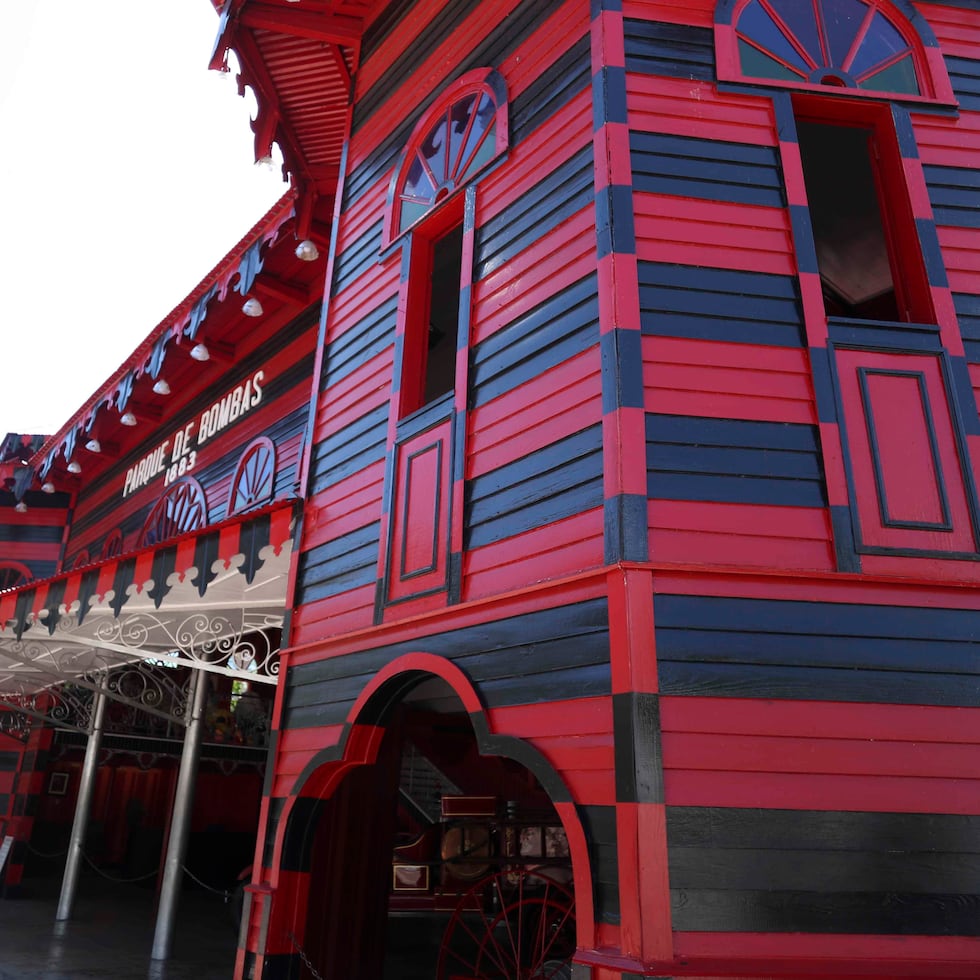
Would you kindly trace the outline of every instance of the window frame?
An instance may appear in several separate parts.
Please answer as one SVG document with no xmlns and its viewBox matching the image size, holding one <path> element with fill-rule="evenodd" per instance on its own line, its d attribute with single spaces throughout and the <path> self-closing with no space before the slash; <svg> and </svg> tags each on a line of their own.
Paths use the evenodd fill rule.
<svg viewBox="0 0 980 980">
<path fill-rule="evenodd" d="M 935 323 L 937 312 L 917 228 L 916 219 L 893 116 L 889 103 L 858 101 L 828 96 L 825 88 L 820 96 L 807 93 L 794 94 L 791 99 L 795 121 L 841 128 L 848 127 L 869 131 L 873 152 L 868 152 L 899 314 L 899 323 Z M 808 208 L 810 203 L 804 178 L 800 193 Z M 829 318 L 850 319 L 826 314 Z M 854 317 L 860 320 L 870 320 L 874 318 Z"/>
<path fill-rule="evenodd" d="M 434 404 L 448 398 L 457 391 L 462 379 L 457 355 L 453 385 L 449 391 L 429 402 L 424 401 L 427 373 L 428 348 L 424 340 L 428 335 L 433 286 L 432 278 L 435 244 L 459 227 L 464 238 L 458 272 L 461 285 L 456 320 L 456 331 L 453 341 L 458 355 L 460 343 L 462 304 L 469 299 L 467 291 L 462 288 L 464 268 L 467 272 L 466 281 L 472 279 L 472 256 L 467 254 L 466 241 L 467 224 L 465 220 L 464 195 L 457 195 L 434 210 L 412 230 L 410 241 L 406 242 L 408 272 L 405 290 L 401 367 L 395 411 L 399 424 Z"/>
</svg>

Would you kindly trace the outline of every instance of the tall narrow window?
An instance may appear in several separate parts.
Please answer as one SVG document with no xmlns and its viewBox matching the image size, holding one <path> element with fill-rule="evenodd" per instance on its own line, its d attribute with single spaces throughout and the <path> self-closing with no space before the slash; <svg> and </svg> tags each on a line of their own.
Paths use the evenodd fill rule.
<svg viewBox="0 0 980 980">
<path fill-rule="evenodd" d="M 419 375 L 418 394 L 402 405 L 405 414 L 429 404 L 454 390 L 460 295 L 460 278 L 462 255 L 462 225 L 458 225 L 431 244 L 428 259 L 432 267 L 427 282 L 427 298 L 428 315 L 422 323 L 425 328 L 414 341 L 418 347 L 413 359 Z M 406 338 L 406 343 L 412 343 L 412 338 Z"/>
<path fill-rule="evenodd" d="M 808 206 L 827 316 L 881 321 L 931 322 L 934 313 L 891 116 L 874 107 L 862 113 L 841 113 L 843 120 L 827 118 L 840 106 L 835 103 L 813 98 L 800 101 L 806 108 L 797 115 L 797 134 Z M 814 110 L 823 110 L 824 118 L 815 118 Z"/>
</svg>

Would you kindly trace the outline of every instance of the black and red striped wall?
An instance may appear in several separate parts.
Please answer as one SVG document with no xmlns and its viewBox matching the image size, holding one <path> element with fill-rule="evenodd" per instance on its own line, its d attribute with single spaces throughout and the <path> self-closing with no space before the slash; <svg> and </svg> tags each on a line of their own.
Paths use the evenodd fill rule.
<svg viewBox="0 0 980 980">
<path fill-rule="evenodd" d="M 718 75 L 715 19 L 734 5 L 713 0 L 534 3 L 399 2 L 380 11 L 362 42 L 324 317 L 306 519 L 259 854 L 270 918 L 251 920 L 246 943 L 274 977 L 300 969 L 289 933 L 304 927 L 307 896 L 323 886 L 290 828 L 315 823 L 337 772 L 369 757 L 354 747 L 379 737 L 361 710 L 381 677 L 439 663 L 472 694 L 474 727 L 542 759 L 584 845 L 577 853 L 580 977 L 907 975 L 970 977 L 980 968 L 976 915 L 980 758 L 974 724 L 980 704 L 977 658 L 976 363 L 980 363 L 976 142 L 980 139 L 980 13 L 960 3 L 880 3 L 945 60 L 957 105 L 864 96 L 889 139 L 910 217 L 906 242 L 920 254 L 930 323 L 844 323 L 825 314 L 794 127 L 799 101 L 784 88 Z M 439 589 L 391 596 L 392 526 L 398 505 L 396 409 L 411 241 L 384 241 L 387 193 L 404 143 L 448 84 L 475 68 L 495 69 L 507 87 L 510 149 L 468 192 L 465 230 L 472 245 L 463 393 L 439 422 L 450 458 L 439 489 L 452 502 L 440 531 L 447 575 Z M 900 478 L 911 507 L 933 492 L 924 473 L 943 485 L 949 520 L 891 521 L 875 487 Z M 860 377 L 902 378 L 892 393 L 861 395 Z M 935 434 L 936 453 L 908 438 L 914 424 Z M 806 96 L 840 101 L 855 97 L 835 90 Z"/>
</svg>

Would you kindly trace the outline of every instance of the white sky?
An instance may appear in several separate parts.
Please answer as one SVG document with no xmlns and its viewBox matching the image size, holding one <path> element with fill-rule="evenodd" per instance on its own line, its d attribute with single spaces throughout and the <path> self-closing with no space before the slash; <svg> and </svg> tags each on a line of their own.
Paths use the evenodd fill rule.
<svg viewBox="0 0 980 980">
<path fill-rule="evenodd" d="M 249 115 L 254 102 L 239 97 L 234 82 L 206 69 L 219 21 L 208 0 L 6 0 L 0 44 L 0 439 L 7 431 L 50 434 L 60 428 L 142 340 L 185 297 L 286 190 L 280 174 L 254 165 Z"/>
</svg>

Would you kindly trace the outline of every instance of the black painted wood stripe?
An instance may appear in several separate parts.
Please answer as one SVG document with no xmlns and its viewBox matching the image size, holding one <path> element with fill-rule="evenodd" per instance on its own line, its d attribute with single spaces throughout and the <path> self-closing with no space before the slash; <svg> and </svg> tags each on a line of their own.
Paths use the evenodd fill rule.
<svg viewBox="0 0 980 980">
<path fill-rule="evenodd" d="M 972 706 L 980 705 L 979 612 L 960 610 L 658 595 L 655 599 L 659 674 L 662 694 L 723 696 L 882 703 Z"/>
<path fill-rule="evenodd" d="M 397 0 L 386 5 L 384 9 L 370 25 L 364 33 L 361 48 L 361 57 L 362 63 L 368 60 L 406 17 L 411 16 L 411 10 L 419 0 Z"/>
<path fill-rule="evenodd" d="M 380 526 L 379 522 L 374 522 L 354 531 L 334 539 L 301 554 L 297 575 L 298 604 L 303 605 L 365 585 L 375 581 L 377 572 Z"/>
<path fill-rule="evenodd" d="M 889 892 L 811 892 L 795 890 L 672 889 L 672 924 L 676 931 L 762 932 L 903 935 L 911 931 L 918 935 L 945 936 L 980 936 L 980 901 L 976 894 L 936 894 L 924 895 Z"/>
<path fill-rule="evenodd" d="M 513 100 L 509 108 L 510 115 L 512 144 L 516 145 L 591 84 L 591 66 L 590 37 L 586 34 L 574 44 Z"/>
<path fill-rule="evenodd" d="M 20 753 L 15 751 L 0 751 L 0 772 L 7 772 L 16 771 L 20 757 Z"/>
<path fill-rule="evenodd" d="M 602 431 L 598 424 L 479 477 L 467 484 L 465 547 L 474 548 L 511 537 L 600 506 L 603 501 Z"/>
<path fill-rule="evenodd" d="M 646 415 L 648 490 L 650 497 L 818 507 L 826 504 L 816 428 L 808 425 L 657 415 Z"/>
<path fill-rule="evenodd" d="M 951 85 L 962 110 L 980 111 L 980 60 L 957 57 L 950 55 L 946 55 L 945 60 L 949 74 Z"/>
<path fill-rule="evenodd" d="M 314 449 L 311 470 L 311 492 L 315 494 L 357 472 L 385 457 L 389 407 L 387 403 L 383 403 L 318 443 Z"/>
<path fill-rule="evenodd" d="M 764 633 L 790 634 L 845 638 L 859 637 L 865 639 L 884 638 L 973 644 L 980 653 L 980 611 L 966 609 L 749 599 L 725 597 L 661 595 L 655 597 L 658 626 L 689 627 L 710 622 L 713 628 L 727 631 L 733 625 Z M 980 672 L 980 659 L 974 668 Z"/>
<path fill-rule="evenodd" d="M 504 393 L 530 381 L 539 379 L 547 370 L 596 345 L 599 341 L 599 315 L 596 275 L 592 274 L 542 302 L 490 336 L 472 350 L 470 371 L 471 405 L 477 407 Z"/>
<path fill-rule="evenodd" d="M 804 347 L 802 316 L 797 282 L 795 277 L 640 261 L 638 265 L 642 333 L 649 335 L 683 337 L 789 347 Z"/>
<path fill-rule="evenodd" d="M 618 923 L 620 918 L 618 859 L 618 842 L 616 828 L 615 806 L 590 805 L 577 807 L 587 837 L 590 855 L 596 921 L 607 923 Z"/>
<path fill-rule="evenodd" d="M 332 289 L 333 293 L 340 292 L 377 263 L 381 247 L 383 221 L 379 221 L 362 233 L 360 237 L 338 254 L 335 262 Z"/>
<path fill-rule="evenodd" d="M 594 195 L 593 149 L 591 144 L 558 166 L 545 177 L 475 232 L 474 282 L 484 278 L 535 242 L 545 237 L 562 222 L 592 203 Z"/>
<path fill-rule="evenodd" d="M 291 668 L 285 698 L 284 728 L 343 722 L 352 703 L 377 671 L 402 654 L 425 651 L 454 660 L 479 687 L 482 698 L 489 707 L 606 695 L 610 689 L 607 606 L 604 600 L 598 599 L 416 638 L 408 641 Z"/>
<path fill-rule="evenodd" d="M 905 350 L 939 351 L 942 347 L 939 325 L 880 321 L 857 321 L 853 320 L 828 318 L 828 338 L 836 344 L 870 347 L 890 347 Z"/>
<path fill-rule="evenodd" d="M 12 543 L 44 543 L 55 544 L 60 543 L 64 528 L 60 526 L 47 527 L 43 526 L 27 526 L 6 524 L 0 526 L 0 541 Z M 31 504 L 31 510 L 35 509 L 33 498 Z M 39 505 L 43 502 L 39 501 Z"/>
<path fill-rule="evenodd" d="M 967 360 L 974 363 L 980 362 L 980 296 L 968 294 L 953 294 L 954 303 L 958 318 Z"/>
<path fill-rule="evenodd" d="M 713 81 L 715 77 L 713 33 L 712 29 L 624 18 L 626 70 L 630 72 Z"/>
<path fill-rule="evenodd" d="M 634 188 L 639 191 L 780 208 L 785 206 L 781 173 L 776 150 L 772 147 L 645 132 L 630 132 L 630 145 Z"/>
<path fill-rule="evenodd" d="M 883 853 L 960 853 L 974 859 L 980 856 L 980 815 L 846 811 L 824 811 L 714 807 L 670 807 L 666 810 L 668 846 L 679 848 L 751 849 L 768 848 L 780 851 Z"/>
<path fill-rule="evenodd" d="M 972 169 L 931 165 L 924 165 L 923 168 L 931 200 L 936 223 L 940 225 L 980 228 L 980 172 Z"/>
<path fill-rule="evenodd" d="M 327 347 L 320 386 L 324 390 L 340 381 L 394 343 L 397 319 L 397 296 L 392 296 L 350 327 Z"/>
<path fill-rule="evenodd" d="M 615 737 L 615 761 L 616 801 L 622 803 L 662 803 L 664 799 L 659 694 L 631 692 L 613 695 L 613 717 Z"/>
</svg>

